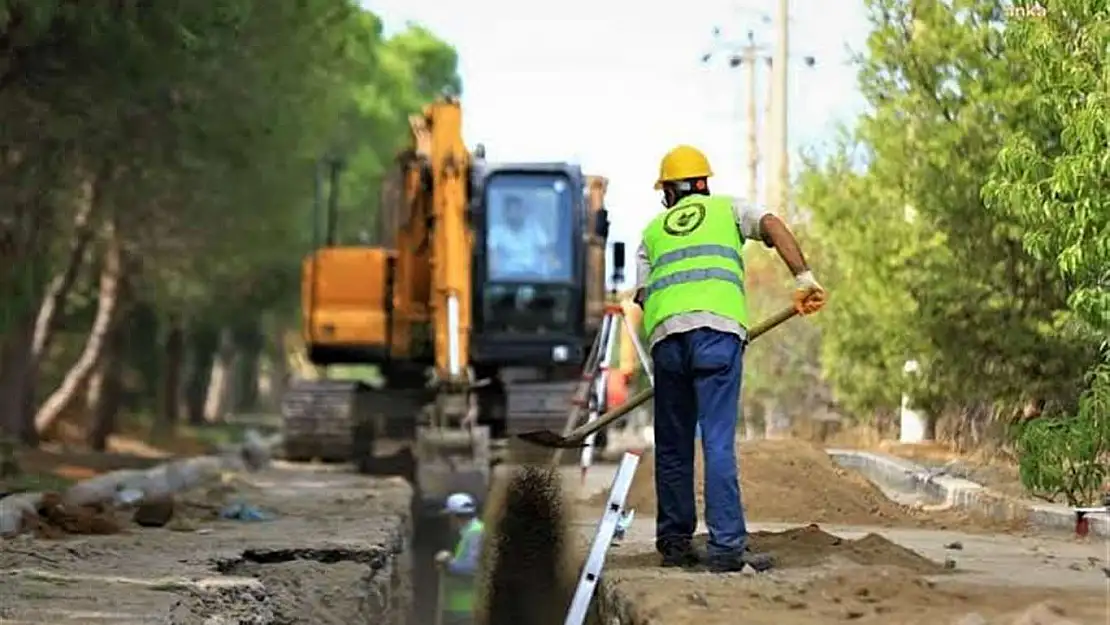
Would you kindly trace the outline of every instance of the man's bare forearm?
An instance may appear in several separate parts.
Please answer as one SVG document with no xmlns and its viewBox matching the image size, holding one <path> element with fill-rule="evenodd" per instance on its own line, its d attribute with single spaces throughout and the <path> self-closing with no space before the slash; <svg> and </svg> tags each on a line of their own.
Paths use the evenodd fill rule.
<svg viewBox="0 0 1110 625">
<path fill-rule="evenodd" d="M 769 246 L 774 248 L 791 271 L 792 275 L 797 276 L 808 270 L 808 266 L 797 240 L 784 222 L 776 216 L 768 214 L 762 217 L 760 225 L 763 241 Z"/>
</svg>

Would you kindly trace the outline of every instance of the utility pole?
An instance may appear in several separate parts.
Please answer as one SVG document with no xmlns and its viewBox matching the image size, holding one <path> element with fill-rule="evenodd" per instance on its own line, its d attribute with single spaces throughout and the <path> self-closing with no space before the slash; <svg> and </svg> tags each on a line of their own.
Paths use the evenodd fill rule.
<svg viewBox="0 0 1110 625">
<path fill-rule="evenodd" d="M 769 59 L 765 46 L 756 43 L 754 31 L 748 30 L 745 44 L 738 47 L 733 47 L 727 58 L 730 68 L 745 67 L 747 84 L 746 97 L 748 160 L 748 200 L 753 205 L 758 204 L 759 184 L 759 164 L 760 160 L 759 143 L 759 134 L 760 128 L 758 114 L 758 62 L 761 57 Z M 702 56 L 703 63 L 710 61 L 714 53 L 709 53 Z M 714 38 L 719 37 L 720 33 L 719 29 L 714 29 Z"/>
<path fill-rule="evenodd" d="M 787 72 L 789 49 L 789 0 L 777 0 L 777 8 L 775 22 L 776 35 L 771 73 L 772 95 L 772 108 L 770 122 L 772 129 L 771 145 L 772 147 L 768 179 L 770 187 L 768 198 L 769 207 L 782 217 L 786 213 L 789 180 L 788 131 L 788 89 Z"/>
<path fill-rule="evenodd" d="M 774 113 L 775 85 L 774 81 L 768 78 L 766 85 L 762 122 L 762 139 L 772 160 L 776 147 L 773 141 L 771 120 Z M 763 199 L 766 207 L 773 207 L 775 198 L 774 193 L 774 181 L 772 175 L 774 170 L 770 170 L 764 181 Z M 766 68 L 766 74 L 769 78 L 773 72 L 774 61 L 769 55 L 765 60 Z"/>
<path fill-rule="evenodd" d="M 789 9 L 789 0 L 778 0 L 775 23 L 776 37 L 773 56 L 770 62 L 771 79 L 769 83 L 768 140 L 770 146 L 769 169 L 766 181 L 766 200 L 769 208 L 782 217 L 788 217 L 790 178 L 789 164 L 788 105 L 788 75 L 790 58 L 789 31 L 790 18 Z M 811 68 L 815 66 L 817 60 L 812 56 L 805 56 L 801 58 L 807 67 Z"/>
<path fill-rule="evenodd" d="M 748 82 L 747 122 L 748 126 L 748 148 L 749 202 L 753 207 L 758 201 L 758 169 L 760 156 L 759 152 L 757 90 L 757 57 L 759 50 L 755 43 L 754 32 L 748 31 L 748 42 L 742 49 L 742 63 L 747 66 Z"/>
</svg>

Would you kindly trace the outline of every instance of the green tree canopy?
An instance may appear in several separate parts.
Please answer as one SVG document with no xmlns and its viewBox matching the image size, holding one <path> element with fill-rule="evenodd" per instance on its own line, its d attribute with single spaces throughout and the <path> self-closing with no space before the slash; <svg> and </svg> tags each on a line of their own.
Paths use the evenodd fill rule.
<svg viewBox="0 0 1110 625">
<path fill-rule="evenodd" d="M 898 394 L 909 387 L 922 406 L 937 413 L 946 407 L 980 403 L 1012 405 L 1032 397 L 1074 401 L 1083 376 L 1095 358 L 1095 345 L 1088 333 L 1074 331 L 1071 306 L 1077 296 L 1059 277 L 1056 260 L 1036 251 L 1041 235 L 985 206 L 982 193 L 1005 146 L 1021 131 L 1038 126 L 1023 102 L 1030 97 L 1028 53 L 1007 39 L 1012 27 L 999 3 L 985 0 L 927 1 L 867 0 L 873 31 L 860 58 L 859 82 L 871 109 L 848 131 L 836 155 L 812 162 L 800 178 L 800 199 L 813 213 L 814 231 L 829 251 L 834 296 L 827 313 L 821 316 L 825 370 L 844 404 L 861 412 L 896 404 Z M 905 361 L 918 360 L 922 373 L 910 380 L 902 373 Z"/>
</svg>

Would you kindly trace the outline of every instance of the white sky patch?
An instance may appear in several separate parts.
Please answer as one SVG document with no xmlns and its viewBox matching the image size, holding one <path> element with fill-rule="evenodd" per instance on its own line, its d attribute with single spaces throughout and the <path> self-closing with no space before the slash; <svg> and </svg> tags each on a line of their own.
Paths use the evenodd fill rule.
<svg viewBox="0 0 1110 625">
<path fill-rule="evenodd" d="M 705 66 L 700 58 L 712 46 L 712 28 L 717 25 L 737 40 L 752 28 L 758 41 L 772 44 L 773 28 L 760 22 L 758 12 L 774 13 L 773 1 L 686 0 L 677 11 L 674 4 L 568 0 L 554 5 L 511 3 L 500 0 L 371 0 L 363 4 L 381 16 L 390 32 L 404 27 L 406 21 L 422 24 L 456 47 L 460 56 L 466 143 L 485 143 L 490 161 L 570 161 L 580 163 L 588 173 L 610 178 L 608 203 L 613 223 L 612 239 L 638 245 L 640 230 L 661 206 L 652 188 L 660 157 L 676 143 L 690 143 L 708 152 L 716 174 L 712 182 L 714 192 L 746 195 L 747 139 L 744 70 L 728 68 L 722 57 Z M 832 139 L 837 124 L 851 121 L 864 107 L 847 50 L 862 51 L 868 31 L 862 0 L 793 0 L 792 5 L 791 53 L 789 114 L 791 147 L 795 163 L 799 150 L 821 146 Z M 804 54 L 816 57 L 817 67 L 807 69 L 799 60 Z M 761 100 L 766 94 L 766 82 L 759 87 Z"/>
</svg>

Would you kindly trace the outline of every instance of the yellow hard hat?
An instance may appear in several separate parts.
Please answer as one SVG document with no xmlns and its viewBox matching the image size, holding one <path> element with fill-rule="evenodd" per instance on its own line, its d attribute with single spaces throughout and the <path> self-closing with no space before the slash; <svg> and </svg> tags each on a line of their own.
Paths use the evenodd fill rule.
<svg viewBox="0 0 1110 625">
<path fill-rule="evenodd" d="M 657 190 L 662 189 L 664 182 L 676 181 L 693 178 L 707 178 L 713 175 L 710 165 L 706 156 L 698 149 L 688 145 L 680 145 L 667 152 L 660 164 L 659 176 L 654 188 Z"/>
</svg>

